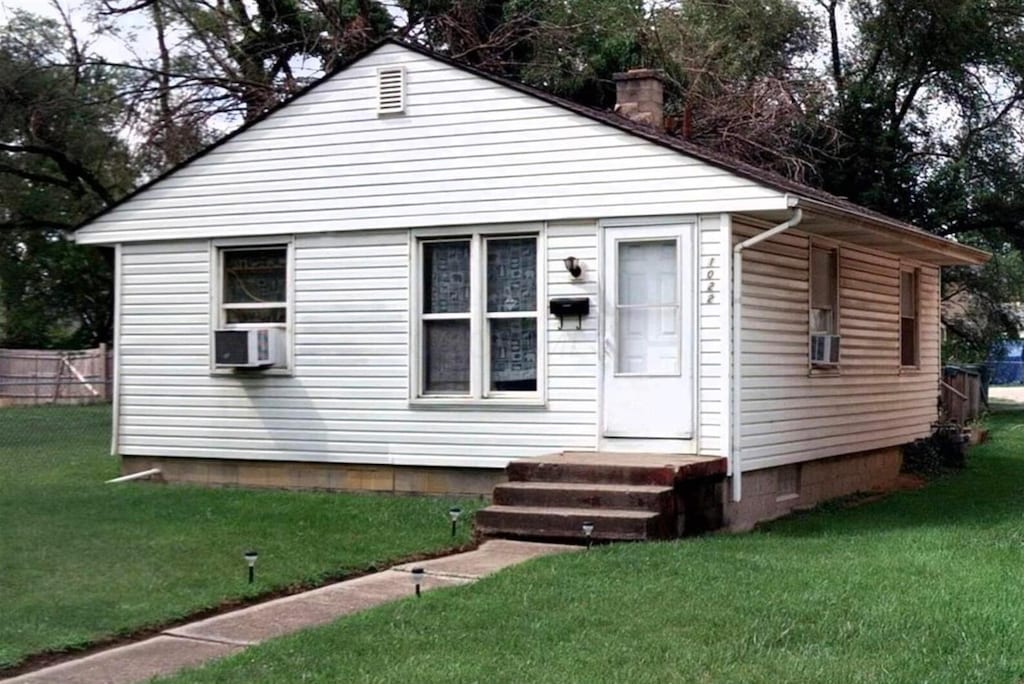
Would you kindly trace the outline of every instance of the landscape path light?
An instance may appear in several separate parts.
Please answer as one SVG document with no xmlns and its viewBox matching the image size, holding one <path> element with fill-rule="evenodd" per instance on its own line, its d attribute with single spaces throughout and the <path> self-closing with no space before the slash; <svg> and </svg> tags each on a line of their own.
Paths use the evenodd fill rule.
<svg viewBox="0 0 1024 684">
<path fill-rule="evenodd" d="M 461 508 L 457 507 L 453 507 L 449 509 L 448 513 L 451 523 L 451 536 L 454 538 L 456 535 L 457 523 L 462 512 Z"/>
<path fill-rule="evenodd" d="M 249 550 L 244 553 L 244 558 L 248 566 L 248 581 L 251 585 L 254 581 L 254 575 L 255 565 L 258 558 L 258 554 L 256 550 Z"/>
<path fill-rule="evenodd" d="M 421 587 L 424 577 L 424 569 L 421 567 L 416 567 L 411 569 L 411 576 L 415 589 L 415 593 L 418 598 L 421 594 Z"/>
<path fill-rule="evenodd" d="M 587 547 L 589 549 L 592 543 L 592 533 L 593 535 L 595 524 L 591 521 L 584 521 L 581 526 L 584 535 L 586 539 Z"/>
</svg>

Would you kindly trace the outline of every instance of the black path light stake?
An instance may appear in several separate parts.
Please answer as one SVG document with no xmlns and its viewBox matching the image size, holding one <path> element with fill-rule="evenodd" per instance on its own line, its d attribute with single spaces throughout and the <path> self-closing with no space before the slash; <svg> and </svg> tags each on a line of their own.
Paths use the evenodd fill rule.
<svg viewBox="0 0 1024 684">
<path fill-rule="evenodd" d="M 591 521 L 584 521 L 582 524 L 582 531 L 586 539 L 587 547 L 589 550 L 592 544 L 592 535 L 594 530 L 595 524 Z"/>
<path fill-rule="evenodd" d="M 255 566 L 258 556 L 257 550 L 249 550 L 244 553 L 244 558 L 248 566 L 248 581 L 251 585 L 254 581 L 254 572 Z"/>
<path fill-rule="evenodd" d="M 462 512 L 461 508 L 457 507 L 449 508 L 448 514 L 451 522 L 451 536 L 454 538 L 456 535 L 457 522 Z"/>
<path fill-rule="evenodd" d="M 421 567 L 416 567 L 411 570 L 411 576 L 415 589 L 415 593 L 418 598 L 421 594 L 421 587 L 424 577 L 424 569 Z"/>
</svg>

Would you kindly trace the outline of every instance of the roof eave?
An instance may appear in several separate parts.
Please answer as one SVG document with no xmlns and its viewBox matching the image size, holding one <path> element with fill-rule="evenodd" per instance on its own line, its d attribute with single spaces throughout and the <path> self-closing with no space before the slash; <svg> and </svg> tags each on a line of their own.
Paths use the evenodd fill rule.
<svg viewBox="0 0 1024 684">
<path fill-rule="evenodd" d="M 874 214 L 865 213 L 843 206 L 838 206 L 810 198 L 794 195 L 796 205 L 819 214 L 825 214 L 865 228 L 884 231 L 897 237 L 902 242 L 910 244 L 934 256 L 928 261 L 943 266 L 965 265 L 969 266 L 985 264 L 992 257 L 989 252 L 922 231 L 894 219 L 890 219 Z"/>
</svg>

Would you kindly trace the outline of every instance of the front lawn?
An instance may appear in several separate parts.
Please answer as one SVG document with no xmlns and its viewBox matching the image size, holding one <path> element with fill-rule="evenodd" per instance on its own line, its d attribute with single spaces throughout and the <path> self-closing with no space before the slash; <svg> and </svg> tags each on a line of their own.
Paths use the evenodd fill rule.
<svg viewBox="0 0 1024 684">
<path fill-rule="evenodd" d="M 679 681 L 756 683 L 801 682 L 1019 682 L 1024 673 L 1024 413 L 995 415 L 991 442 L 973 450 L 969 470 L 919 490 L 899 493 L 879 502 L 846 508 L 836 506 L 780 522 L 754 533 L 657 544 L 625 544 L 537 560 L 463 588 L 439 591 L 340 620 L 335 624 L 277 640 L 177 678 L 175 682 L 645 682 Z"/>
<path fill-rule="evenodd" d="M 451 540 L 446 510 L 456 502 L 434 498 L 218 489 L 138 483 L 107 486 L 103 481 L 119 474 L 117 459 L 109 456 L 109 406 L 0 409 L 0 671 L 42 651 L 74 647 L 171 621 L 218 604 L 382 565 L 415 554 L 436 552 L 469 542 L 468 525 L 462 525 L 457 540 Z M 242 553 L 251 547 L 259 551 L 255 584 L 248 586 Z M 460 502 L 467 509 L 479 504 Z"/>
</svg>

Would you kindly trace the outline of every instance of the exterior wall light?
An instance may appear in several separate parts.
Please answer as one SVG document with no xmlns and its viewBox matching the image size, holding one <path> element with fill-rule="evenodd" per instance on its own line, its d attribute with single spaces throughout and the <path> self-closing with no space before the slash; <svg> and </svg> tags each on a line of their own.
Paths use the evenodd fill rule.
<svg viewBox="0 0 1024 684">
<path fill-rule="evenodd" d="M 579 278 L 582 273 L 582 264 L 575 256 L 569 256 L 564 259 L 563 262 L 566 269 L 573 278 Z"/>
</svg>

